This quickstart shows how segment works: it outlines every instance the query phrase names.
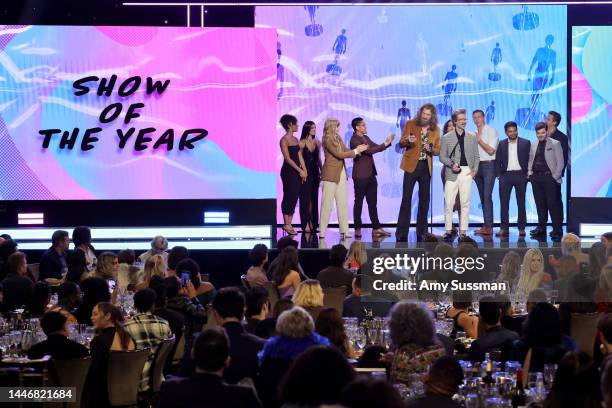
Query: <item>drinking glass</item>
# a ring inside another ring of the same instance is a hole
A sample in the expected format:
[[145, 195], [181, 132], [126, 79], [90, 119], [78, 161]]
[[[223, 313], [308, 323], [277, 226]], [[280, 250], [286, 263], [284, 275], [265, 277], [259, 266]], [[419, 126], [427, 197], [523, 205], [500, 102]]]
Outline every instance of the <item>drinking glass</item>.
[[555, 364], [545, 364], [544, 367], [543, 375], [544, 379], [544, 383], [547, 389], [551, 388], [554, 380], [557, 369], [557, 365]]
[[477, 394], [468, 394], [465, 399], [465, 408], [478, 408], [479, 406], [479, 398]]

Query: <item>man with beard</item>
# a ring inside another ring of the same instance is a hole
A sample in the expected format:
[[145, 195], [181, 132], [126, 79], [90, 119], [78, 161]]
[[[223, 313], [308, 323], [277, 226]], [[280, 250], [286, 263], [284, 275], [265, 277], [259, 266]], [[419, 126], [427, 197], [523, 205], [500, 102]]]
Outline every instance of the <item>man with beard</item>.
[[561, 184], [564, 166], [563, 150], [560, 142], [548, 136], [545, 122], [538, 122], [535, 127], [538, 142], [531, 145], [528, 168], [528, 177], [531, 182], [538, 215], [538, 227], [532, 230], [531, 234], [533, 238], [544, 238], [546, 234], [546, 227], [549, 212], [554, 230], [550, 234], [553, 241], [559, 241], [562, 236], [563, 205], [557, 187]]
[[531, 145], [530, 141], [519, 137], [517, 123], [510, 121], [504, 125], [505, 132], [508, 138], [500, 142], [497, 149], [495, 161], [496, 171], [499, 178], [500, 213], [501, 227], [496, 236], [501, 237], [507, 237], [509, 228], [509, 205], [512, 188], [514, 187], [517, 202], [518, 212], [518, 218], [517, 222], [520, 238], [525, 236], [526, 217], [525, 196], [527, 184], [527, 175], [529, 156]]
[[436, 107], [432, 104], [425, 104], [419, 110], [415, 119], [409, 121], [405, 124], [399, 144], [400, 148], [405, 148], [400, 167], [404, 171], [403, 186], [403, 195], [399, 213], [396, 234], [397, 242], [406, 242], [409, 230], [411, 218], [412, 195], [415, 184], [419, 182], [419, 200], [416, 233], [418, 242], [427, 231], [427, 216], [430, 200], [430, 183], [432, 171], [432, 155], [439, 155], [440, 149], [440, 131], [438, 125]]

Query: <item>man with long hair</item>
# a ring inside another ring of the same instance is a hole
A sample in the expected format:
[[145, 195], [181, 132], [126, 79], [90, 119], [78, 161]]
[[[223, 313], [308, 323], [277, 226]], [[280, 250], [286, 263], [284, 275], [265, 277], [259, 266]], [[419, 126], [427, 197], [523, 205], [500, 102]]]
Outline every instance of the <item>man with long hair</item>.
[[430, 183], [432, 171], [432, 155], [439, 155], [440, 149], [440, 131], [438, 125], [437, 112], [434, 105], [429, 103], [424, 105], [419, 109], [415, 119], [406, 122], [399, 144], [401, 148], [405, 148], [400, 167], [404, 171], [403, 188], [403, 195], [399, 213], [396, 234], [397, 242], [406, 242], [409, 230], [411, 217], [412, 195], [415, 184], [419, 182], [419, 202], [417, 218], [417, 241], [420, 241], [427, 228], [427, 216], [430, 200]]

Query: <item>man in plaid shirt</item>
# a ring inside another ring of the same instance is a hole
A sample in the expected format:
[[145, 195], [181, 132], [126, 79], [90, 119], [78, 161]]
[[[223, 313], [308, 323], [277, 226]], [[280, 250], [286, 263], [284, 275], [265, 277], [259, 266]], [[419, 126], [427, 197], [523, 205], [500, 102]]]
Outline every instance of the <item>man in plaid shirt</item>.
[[138, 291], [134, 296], [134, 305], [138, 313], [124, 323], [124, 327], [134, 340], [138, 349], [151, 348], [151, 354], [145, 363], [140, 382], [140, 392], [149, 390], [149, 382], [150, 372], [155, 354], [160, 343], [171, 336], [171, 330], [167, 321], [152, 314], [156, 298], [156, 292], [149, 288]]

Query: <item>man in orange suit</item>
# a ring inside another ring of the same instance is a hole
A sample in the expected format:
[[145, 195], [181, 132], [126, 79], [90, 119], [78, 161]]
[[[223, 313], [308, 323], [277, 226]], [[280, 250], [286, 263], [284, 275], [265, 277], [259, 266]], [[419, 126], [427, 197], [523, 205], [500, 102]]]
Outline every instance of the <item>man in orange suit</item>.
[[419, 242], [427, 229], [427, 216], [430, 200], [430, 185], [432, 170], [432, 155], [439, 155], [440, 149], [440, 131], [438, 125], [436, 107], [432, 104], [425, 104], [418, 111], [416, 118], [407, 122], [403, 130], [399, 145], [405, 149], [400, 167], [404, 171], [403, 188], [403, 195], [399, 213], [396, 234], [397, 242], [406, 242], [409, 230], [411, 218], [412, 196], [415, 184], [419, 182], [419, 201], [417, 217], [417, 226], [416, 233]]

